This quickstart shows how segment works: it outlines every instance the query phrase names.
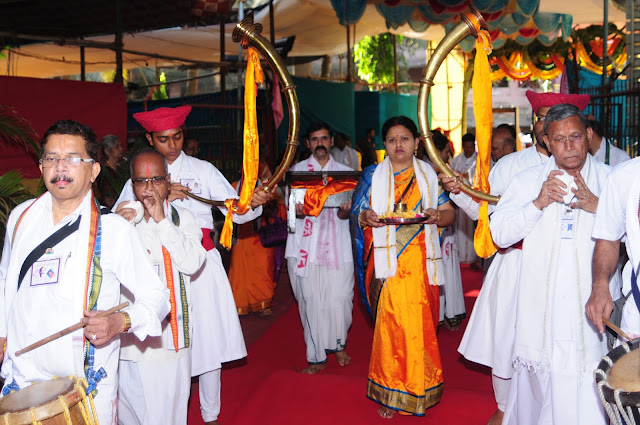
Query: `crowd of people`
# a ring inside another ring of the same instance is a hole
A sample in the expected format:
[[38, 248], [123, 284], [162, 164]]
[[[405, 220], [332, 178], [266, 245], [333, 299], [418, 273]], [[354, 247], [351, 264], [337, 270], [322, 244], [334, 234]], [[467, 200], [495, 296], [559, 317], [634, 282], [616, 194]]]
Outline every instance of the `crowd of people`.
[[[304, 200], [290, 206], [295, 213], [294, 231], [277, 243], [260, 231], [266, 226], [285, 223], [285, 195], [263, 191], [261, 183], [272, 174], [261, 162], [258, 181], [244, 213], [216, 207], [238, 225], [228, 278], [214, 240], [212, 206], [189, 195], [221, 201], [240, 197], [240, 182], [233, 185], [210, 163], [198, 158], [198, 141], [185, 139], [184, 123], [192, 107], [183, 106], [133, 114], [150, 145], [124, 162], [121, 141], [111, 134], [99, 141], [91, 128], [71, 120], [55, 122], [42, 137], [40, 167], [47, 192], [14, 208], [9, 218], [0, 267], [4, 297], [0, 305], [0, 342], [5, 344], [2, 366], [3, 395], [57, 376], [77, 375], [86, 378], [101, 424], [185, 424], [192, 377], [198, 377], [201, 415], [207, 425], [218, 424], [222, 364], [247, 356], [239, 316], [245, 314], [268, 315], [283, 259], [300, 314], [306, 348], [306, 374], [322, 373], [330, 355], [344, 368], [352, 361], [346, 351], [356, 285], [374, 324], [366, 396], [376, 402], [379, 416], [422, 415], [441, 400], [445, 386], [438, 341], [441, 325], [455, 331], [466, 317], [460, 263], [481, 267], [473, 246], [474, 224], [479, 216], [479, 202], [461, 190], [463, 182], [473, 182], [477, 158], [474, 134], [465, 134], [459, 156], [445, 133], [433, 131], [433, 141], [441, 160], [452, 168], [453, 178], [440, 172], [424, 151], [415, 122], [404, 116], [389, 117], [379, 132], [387, 156], [377, 163], [374, 128], [353, 149], [347, 136], [320, 122], [309, 125], [303, 141], [310, 155], [292, 166], [291, 171], [346, 173], [363, 169], [356, 184], [335, 178], [322, 190], [308, 189]], [[591, 373], [608, 349], [602, 318], [610, 315], [614, 300], [632, 291], [638, 264], [640, 179], [637, 162], [605, 138], [599, 122], [583, 114], [589, 96], [526, 92], [535, 114], [534, 146], [516, 151], [517, 130], [510, 125], [497, 126], [492, 133], [490, 187], [501, 200], [490, 208], [490, 230], [497, 252], [485, 265], [485, 279], [458, 350], [468, 360], [491, 367], [496, 408], [488, 424], [607, 424]], [[83, 328], [19, 356], [15, 352], [76, 322], [82, 316]], [[621, 327], [634, 336], [640, 334], [640, 314], [634, 303], [625, 303]], [[349, 195], [338, 205], [324, 206], [330, 194]], [[118, 167], [129, 167], [129, 180], [117, 185]], [[625, 241], [629, 262], [623, 274], [620, 244]], [[108, 316], [99, 314], [125, 301], [131, 305]], [[103, 205], [93, 195], [100, 192]]]

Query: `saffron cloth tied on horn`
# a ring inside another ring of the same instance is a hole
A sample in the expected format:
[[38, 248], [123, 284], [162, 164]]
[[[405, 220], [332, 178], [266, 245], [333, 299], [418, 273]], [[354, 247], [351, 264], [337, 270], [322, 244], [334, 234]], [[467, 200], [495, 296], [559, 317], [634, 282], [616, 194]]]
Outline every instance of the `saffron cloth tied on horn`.
[[243, 138], [243, 169], [240, 196], [238, 201], [232, 200], [226, 200], [225, 205], [228, 210], [220, 238], [220, 243], [228, 250], [232, 247], [233, 213], [244, 214], [249, 210], [253, 193], [256, 185], [259, 167], [259, 140], [257, 123], [256, 104], [257, 84], [262, 84], [264, 77], [257, 50], [250, 47], [248, 51], [248, 57], [245, 84], [244, 110], [245, 116]]
[[[476, 46], [476, 54], [474, 62], [474, 73], [472, 81], [473, 97], [473, 104], [476, 126], [476, 135], [478, 151], [477, 167], [474, 179], [474, 189], [490, 194], [490, 188], [488, 177], [490, 165], [491, 141], [491, 135], [493, 123], [492, 108], [492, 97], [490, 75], [490, 68], [487, 56], [491, 51], [491, 39], [486, 31], [479, 31]], [[496, 252], [497, 248], [492, 239], [489, 227], [488, 210], [488, 203], [484, 201], [479, 201], [480, 206], [478, 224], [474, 236], [474, 247], [477, 255], [483, 258], [488, 258]]]

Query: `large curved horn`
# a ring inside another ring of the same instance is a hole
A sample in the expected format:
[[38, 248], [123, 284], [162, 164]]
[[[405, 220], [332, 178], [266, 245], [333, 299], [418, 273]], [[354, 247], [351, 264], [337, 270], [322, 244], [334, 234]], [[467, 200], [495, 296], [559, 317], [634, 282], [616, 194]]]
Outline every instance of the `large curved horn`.
[[[478, 38], [478, 30], [487, 28], [485, 21], [479, 12], [471, 7], [471, 13], [461, 16], [461, 21], [444, 37], [435, 50], [425, 68], [423, 77], [420, 81], [420, 88], [418, 98], [418, 120], [421, 134], [420, 139], [424, 142], [428, 156], [439, 171], [450, 177], [454, 177], [453, 173], [445, 164], [440, 157], [433, 140], [428, 121], [428, 102], [431, 88], [434, 84], [433, 80], [439, 68], [447, 55], [465, 38], [470, 35]], [[462, 191], [475, 198], [492, 203], [498, 203], [499, 197], [483, 193], [474, 189], [466, 183], [462, 183]]]
[[287, 101], [289, 116], [289, 124], [286, 150], [282, 161], [275, 171], [273, 175], [263, 187], [266, 192], [272, 191], [277, 184], [283, 177], [285, 173], [291, 164], [297, 147], [299, 143], [300, 110], [294, 84], [284, 62], [269, 41], [260, 34], [262, 30], [262, 24], [253, 24], [253, 15], [249, 15], [235, 26], [232, 36], [233, 42], [239, 42], [244, 48], [248, 48], [250, 44], [257, 49], [267, 61], [278, 78], [280, 82]]
[[[233, 41], [241, 44], [243, 48], [254, 47], [258, 50], [269, 64], [279, 80], [286, 98], [289, 112], [289, 124], [286, 150], [281, 163], [268, 181], [262, 187], [265, 192], [271, 192], [282, 178], [293, 160], [299, 142], [300, 110], [294, 84], [284, 62], [270, 42], [261, 35], [262, 25], [253, 23], [253, 15], [251, 14], [236, 25], [232, 34]], [[211, 200], [194, 195], [189, 192], [184, 192], [190, 197], [204, 203], [214, 206], [225, 206], [225, 201]]]

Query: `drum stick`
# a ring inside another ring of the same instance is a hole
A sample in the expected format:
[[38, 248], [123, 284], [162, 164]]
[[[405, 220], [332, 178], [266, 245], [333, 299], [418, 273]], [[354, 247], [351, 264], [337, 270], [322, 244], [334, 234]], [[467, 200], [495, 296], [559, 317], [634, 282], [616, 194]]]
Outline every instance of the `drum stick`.
[[631, 342], [633, 341], [631, 337], [630, 337], [621, 329], [612, 323], [610, 320], [603, 316], [602, 319], [603, 323], [608, 327], [619, 335]]
[[[56, 333], [42, 339], [16, 352], [15, 355], [16, 357], [21, 355], [32, 350], [52, 341], [68, 334], [82, 328], [87, 326], [81, 321]], [[123, 303], [105, 311], [102, 311], [93, 317], [104, 317], [114, 313], [130, 305], [128, 301]]]

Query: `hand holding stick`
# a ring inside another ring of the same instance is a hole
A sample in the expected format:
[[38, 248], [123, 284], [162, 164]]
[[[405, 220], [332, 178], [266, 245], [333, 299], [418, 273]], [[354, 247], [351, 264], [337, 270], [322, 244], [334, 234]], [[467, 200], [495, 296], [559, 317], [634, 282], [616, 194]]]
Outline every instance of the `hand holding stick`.
[[610, 320], [603, 316], [602, 319], [603, 323], [612, 330], [616, 333], [630, 342], [633, 342], [632, 338], [628, 335], [621, 329], [612, 323]]
[[[16, 352], [15, 355], [17, 357], [23, 354], [41, 346], [45, 344], [68, 334], [82, 328], [87, 325], [82, 322], [77, 323], [58, 332], [40, 340]], [[95, 317], [104, 317], [119, 311], [120, 310], [129, 306], [129, 302], [125, 302], [121, 304], [110, 309], [97, 314]]]

